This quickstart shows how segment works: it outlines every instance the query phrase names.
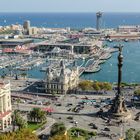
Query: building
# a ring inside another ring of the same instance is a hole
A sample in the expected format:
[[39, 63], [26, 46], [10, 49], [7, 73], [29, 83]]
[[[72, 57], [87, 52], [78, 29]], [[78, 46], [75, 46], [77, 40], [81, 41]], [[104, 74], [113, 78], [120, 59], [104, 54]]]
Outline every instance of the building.
[[38, 33], [38, 28], [36, 27], [30, 27], [28, 30], [28, 35], [34, 35]]
[[96, 15], [96, 29], [98, 32], [101, 28], [101, 24], [102, 14], [101, 12], [97, 12]]
[[24, 22], [23, 27], [25, 30], [29, 30], [30, 26], [30, 21], [28, 20]]
[[119, 26], [117, 29], [118, 32], [122, 33], [123, 32], [127, 33], [136, 32], [140, 32], [140, 25], [133, 25], [127, 26], [123, 25], [125, 26]]
[[65, 94], [69, 91], [77, 87], [77, 86], [79, 82], [79, 72], [78, 68], [75, 63], [74, 66], [70, 69], [71, 68], [66, 68], [63, 61], [61, 61], [60, 65], [60, 69], [59, 73], [58, 70], [52, 71], [51, 68], [48, 68], [46, 74], [46, 78], [45, 85], [46, 93], [51, 94]]
[[61, 57], [67, 59], [73, 59], [74, 58], [73, 47], [74, 46], [71, 46], [71, 50], [63, 49], [58, 48], [60, 47], [54, 47], [52, 50], [47, 52], [46, 55], [52, 58], [55, 57], [59, 57], [60, 58]]
[[11, 96], [10, 85], [9, 81], [8, 83], [2, 82], [0, 82], [0, 130], [2, 130], [2, 131], [9, 127], [10, 124], [11, 126], [11, 114], [12, 110], [11, 103]]
[[24, 34], [29, 35], [30, 25], [30, 21], [28, 20], [24, 22], [23, 26], [24, 30]]

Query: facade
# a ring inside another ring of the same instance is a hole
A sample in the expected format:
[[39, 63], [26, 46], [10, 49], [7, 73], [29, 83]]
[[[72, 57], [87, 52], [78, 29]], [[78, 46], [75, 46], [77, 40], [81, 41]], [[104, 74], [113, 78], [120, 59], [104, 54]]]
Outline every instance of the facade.
[[61, 49], [58, 47], [53, 48], [52, 50], [47, 52], [47, 54], [46, 52], [47, 56], [50, 56], [51, 58], [56, 57], [60, 57], [68, 59], [73, 59], [74, 58], [73, 47], [74, 46], [71, 46], [71, 50], [63, 49]]
[[28, 20], [24, 22], [23, 27], [25, 30], [29, 30], [30, 26], [30, 20], [29, 22]]
[[45, 85], [46, 93], [51, 94], [65, 94], [69, 91], [77, 87], [77, 86], [79, 82], [79, 71], [77, 66], [75, 64], [72, 69], [65, 68], [64, 62], [62, 61], [61, 60], [60, 66], [60, 70], [58, 73], [58, 70], [53, 71], [49, 68], [47, 69], [46, 76], [47, 74], [46, 78], [46, 82]]
[[117, 30], [119, 32], [124, 32], [128, 33], [133, 32], [140, 32], [140, 26], [138, 25], [134, 25], [130, 26], [119, 26]]
[[30, 35], [34, 35], [38, 33], [38, 28], [36, 27], [30, 27], [28, 30], [28, 34]]
[[2, 130], [2, 131], [7, 128], [9, 127], [10, 124], [11, 126], [11, 114], [12, 110], [11, 103], [11, 96], [10, 87], [10, 83], [0, 82], [0, 130]]
[[101, 23], [102, 13], [101, 12], [97, 12], [96, 15], [97, 20], [96, 18], [97, 21], [96, 22], [96, 30], [99, 31], [101, 27]]
[[23, 26], [24, 30], [24, 34], [29, 35], [30, 24], [30, 20], [29, 22], [28, 20], [24, 22]]

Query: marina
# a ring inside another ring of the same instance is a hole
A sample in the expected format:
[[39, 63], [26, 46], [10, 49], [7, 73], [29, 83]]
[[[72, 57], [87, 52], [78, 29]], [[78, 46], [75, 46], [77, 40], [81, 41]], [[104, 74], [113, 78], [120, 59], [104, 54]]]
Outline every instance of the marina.
[[[116, 73], [115, 69], [116, 65], [114, 61], [116, 57], [116, 53], [110, 53], [110, 55], [102, 55], [107, 57], [105, 58], [108, 59], [112, 54], [112, 57], [108, 60], [100, 60], [105, 57], [101, 57], [101, 59], [98, 58], [100, 57], [94, 57], [98, 60], [96, 60], [92, 58], [86, 59], [86, 60], [82, 58], [81, 59], [77, 59], [77, 64], [79, 67], [79, 75], [81, 79], [95, 80], [111, 82], [116, 82], [115, 77], [115, 73]], [[23, 69], [27, 74], [29, 78], [45, 79], [44, 78], [46, 69], [49, 66], [54, 63], [54, 69], [55, 67], [56, 69], [58, 62], [56, 59], [55, 63], [54, 62], [55, 59], [46, 59], [40, 58], [42, 59], [35, 58], [34, 62], [33, 60], [34, 63], [25, 63], [27, 60], [27, 58], [22, 59], [24, 58], [17, 57], [17, 58], [13, 56], [12, 58], [5, 56], [1, 56], [1, 68], [0, 73], [2, 74], [5, 68], [5, 73], [12, 73], [9, 71], [10, 70], [12, 65], [13, 70], [12, 74], [13, 72], [15, 75], [15, 70], [13, 69], [17, 69], [17, 73], [19, 74], [22, 73]], [[123, 42], [124, 46], [125, 55], [123, 56], [127, 58], [127, 60], [124, 65], [125, 68], [124, 69], [125, 72], [123, 76], [123, 79], [128, 82], [140, 82], [139, 77], [140, 76], [136, 76], [139, 68], [137, 66], [139, 62], [134, 60], [137, 58], [138, 60], [139, 56], [140, 55], [136, 55], [140, 52], [140, 45], [139, 41], [134, 41], [130, 42]], [[116, 51], [112, 49], [115, 45], [118, 42], [111, 42], [113, 43], [105, 42], [103, 43], [106, 44], [111, 48], [110, 50], [111, 52], [115, 52]], [[127, 76], [132, 74], [132, 72], [136, 80], [132, 80], [134, 79], [132, 76], [131, 80], [127, 78]], [[73, 60], [69, 60], [71, 61], [68, 63], [65, 64], [67, 65], [72, 65]], [[132, 70], [132, 66], [133, 68], [135, 65], [135, 69]], [[22, 65], [23, 65], [27, 66], [23, 68]], [[133, 55], [133, 54], [135, 50], [135, 55]], [[36, 62], [40, 63], [39, 64], [35, 63]], [[129, 55], [127, 55], [128, 53], [129, 51]], [[33, 64], [34, 66], [34, 67], [32, 66]], [[46, 62], [47, 60], [47, 64]]]

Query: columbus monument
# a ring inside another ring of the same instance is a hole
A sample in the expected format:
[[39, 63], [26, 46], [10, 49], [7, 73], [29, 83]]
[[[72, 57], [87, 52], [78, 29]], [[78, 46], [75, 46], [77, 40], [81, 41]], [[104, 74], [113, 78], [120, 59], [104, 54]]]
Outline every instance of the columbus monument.
[[114, 48], [117, 48], [119, 50], [118, 61], [118, 83], [117, 92], [115, 97], [113, 101], [113, 104], [108, 112], [111, 117], [117, 119], [125, 121], [131, 118], [131, 114], [129, 110], [126, 108], [125, 101], [123, 94], [121, 91], [121, 88], [122, 74], [123, 58], [122, 52], [123, 46], [121, 45], [119, 45]]

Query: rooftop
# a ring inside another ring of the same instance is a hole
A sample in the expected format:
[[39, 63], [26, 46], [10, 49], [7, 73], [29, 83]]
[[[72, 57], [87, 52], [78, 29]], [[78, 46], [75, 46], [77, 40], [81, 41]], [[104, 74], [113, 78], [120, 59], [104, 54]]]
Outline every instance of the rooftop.
[[4, 114], [0, 113], [0, 121], [2, 119], [11, 113], [11, 111], [7, 111], [7, 112], [2, 113]]
[[11, 82], [8, 81], [0, 81], [0, 89], [5, 87], [5, 86]]

